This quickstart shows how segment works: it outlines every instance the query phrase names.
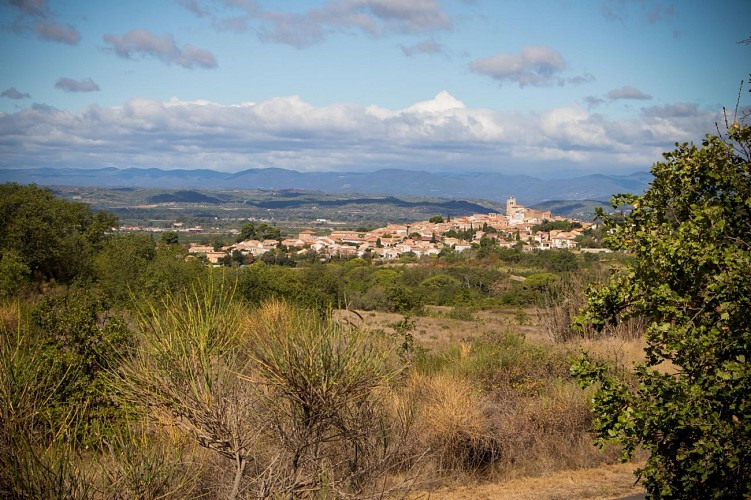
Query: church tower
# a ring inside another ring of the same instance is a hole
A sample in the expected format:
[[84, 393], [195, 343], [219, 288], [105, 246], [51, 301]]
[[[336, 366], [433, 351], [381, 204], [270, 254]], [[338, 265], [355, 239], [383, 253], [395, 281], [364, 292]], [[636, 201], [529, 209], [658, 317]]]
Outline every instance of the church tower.
[[516, 210], [517, 206], [515, 197], [510, 197], [507, 199], [506, 208], [506, 216], [508, 217], [512, 217]]

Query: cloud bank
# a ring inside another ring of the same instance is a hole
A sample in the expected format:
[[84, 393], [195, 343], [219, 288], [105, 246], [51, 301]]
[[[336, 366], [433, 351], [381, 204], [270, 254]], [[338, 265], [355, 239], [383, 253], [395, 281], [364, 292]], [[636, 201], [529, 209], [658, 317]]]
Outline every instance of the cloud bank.
[[132, 100], [119, 107], [88, 106], [75, 113], [42, 106], [0, 115], [0, 167], [13, 168], [38, 166], [204, 168], [228, 171], [265, 167], [289, 168], [304, 171], [368, 171], [383, 168], [400, 168], [438, 171], [491, 170], [552, 176], [557, 171], [628, 173], [647, 168], [677, 141], [700, 139], [717, 117], [715, 113], [682, 104], [648, 108], [631, 120], [612, 121], [574, 104], [535, 114], [466, 107], [460, 100], [443, 91], [435, 97], [400, 110], [345, 104], [316, 107], [295, 96], [274, 98], [263, 102], [226, 105], [207, 102]]

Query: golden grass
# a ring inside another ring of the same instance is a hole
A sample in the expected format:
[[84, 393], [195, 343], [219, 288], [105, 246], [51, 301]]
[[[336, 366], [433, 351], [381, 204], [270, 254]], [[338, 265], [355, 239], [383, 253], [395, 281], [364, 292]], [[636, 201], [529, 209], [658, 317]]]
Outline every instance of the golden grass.
[[436, 490], [415, 492], [408, 498], [415, 499], [448, 500], [470, 500], [497, 499], [520, 500], [605, 499], [617, 499], [632, 495], [644, 494], [645, 490], [642, 486], [636, 485], [633, 472], [637, 465], [628, 463], [627, 464], [605, 465], [593, 468], [561, 471], [539, 477], [514, 479], [503, 483], [479, 483], [441, 488]]

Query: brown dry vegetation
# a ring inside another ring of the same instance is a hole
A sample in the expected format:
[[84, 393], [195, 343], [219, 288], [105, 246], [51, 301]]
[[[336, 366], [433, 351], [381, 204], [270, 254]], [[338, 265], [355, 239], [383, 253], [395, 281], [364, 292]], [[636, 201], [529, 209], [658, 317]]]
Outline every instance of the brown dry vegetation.
[[[398, 398], [401, 405], [412, 404], [413, 419], [412, 436], [406, 447], [410, 456], [419, 457], [420, 474], [413, 483], [413, 497], [446, 498], [615, 498], [645, 491], [635, 483], [632, 464], [617, 465], [618, 450], [608, 449], [603, 452], [592, 446], [590, 402], [591, 392], [582, 391], [568, 375], [569, 360], [583, 349], [624, 369], [643, 359], [643, 341], [633, 335], [570, 339], [566, 342], [554, 342], [541, 325], [542, 313], [532, 309], [498, 309], [474, 312], [468, 321], [450, 318], [451, 308], [432, 307], [425, 316], [413, 317], [415, 343], [424, 349]], [[394, 327], [402, 317], [397, 313], [362, 312], [366, 328], [396, 333]]]
[[[413, 317], [413, 343], [399, 351], [402, 315], [382, 312], [342, 313], [332, 331], [331, 362], [339, 363], [336, 351], [358, 338], [382, 339], [358, 345], [383, 349], [373, 368], [369, 350], [355, 368], [364, 370], [356, 392], [324, 394], [341, 399], [344, 412], [326, 413], [326, 402], [316, 411], [322, 422], [311, 427], [304, 399], [316, 386], [294, 387], [301, 380], [315, 381], [317, 366], [305, 367], [315, 339], [305, 332], [333, 328], [277, 303], [244, 313], [227, 304], [216, 310], [181, 310], [176, 303], [166, 311], [150, 310], [142, 320], [142, 332], [155, 331], [149, 352], [167, 354], [170, 348], [188, 349], [159, 375], [164, 358], [135, 358], [127, 377], [136, 382], [143, 371], [142, 389], [129, 385], [135, 402], [147, 403], [151, 419], [136, 418], [101, 450], [83, 454], [79, 459], [64, 454], [43, 456], [68, 477], [69, 491], [96, 498], [218, 496], [252, 497], [273, 492], [307, 497], [363, 495], [422, 498], [614, 498], [640, 491], [627, 466], [616, 466], [617, 450], [598, 451], [592, 445], [589, 393], [578, 388], [568, 373], [571, 358], [582, 348], [624, 367], [642, 358], [642, 341], [615, 337], [555, 343], [543, 330], [536, 310], [515, 308], [478, 311], [433, 306], [422, 316]], [[188, 318], [193, 322], [191, 333], [220, 334], [217, 350], [184, 344], [173, 335]], [[0, 310], [5, 332], [23, 331], [13, 307]], [[246, 354], [229, 358], [225, 353], [240, 330], [250, 336], [237, 338]], [[308, 371], [287, 380], [286, 362]], [[171, 381], [178, 366], [196, 372]], [[347, 331], [360, 331], [360, 337], [350, 337]]]

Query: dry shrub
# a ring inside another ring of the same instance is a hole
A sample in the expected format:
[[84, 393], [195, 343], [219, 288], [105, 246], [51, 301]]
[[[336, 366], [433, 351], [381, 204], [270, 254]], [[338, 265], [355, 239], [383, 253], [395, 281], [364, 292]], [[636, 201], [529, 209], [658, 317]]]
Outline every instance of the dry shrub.
[[183, 433], [177, 432], [173, 429], [161, 427], [150, 428], [146, 422], [136, 422], [129, 428], [123, 428], [119, 430], [103, 452], [100, 462], [101, 488], [104, 497], [112, 499], [161, 499], [195, 497], [201, 473], [201, 462], [196, 456], [196, 445]]
[[601, 269], [597, 269], [586, 273], [568, 274], [556, 282], [555, 286], [551, 288], [543, 298], [541, 306], [537, 308], [538, 321], [542, 329], [548, 338], [556, 342], [564, 342], [576, 339], [593, 339], [607, 337], [614, 337], [626, 340], [635, 339], [642, 336], [646, 328], [645, 318], [637, 317], [623, 318], [615, 324], [608, 324], [602, 331], [598, 331], [589, 324], [575, 325], [575, 319], [579, 312], [586, 304], [586, 297], [585, 293], [592, 284], [604, 281], [608, 278]]
[[401, 369], [393, 339], [315, 314], [281, 302], [268, 302], [257, 309], [247, 323], [247, 335], [244, 346], [250, 360], [240, 376], [255, 388], [259, 398], [259, 410], [270, 423], [264, 434], [268, 448], [276, 452], [271, 458], [261, 495], [270, 493], [294, 496], [324, 495], [340, 496], [365, 494], [392, 463], [392, 457], [401, 427], [389, 418], [386, 402], [391, 384]]
[[587, 396], [571, 382], [560, 382], [548, 388], [542, 396], [536, 398], [524, 397], [514, 400], [506, 400], [498, 402], [499, 412], [497, 416], [496, 425], [499, 441], [502, 445], [503, 462], [498, 466], [498, 474], [505, 478], [542, 474], [561, 469], [588, 467], [601, 462], [605, 457], [592, 446], [592, 437], [590, 433], [592, 419]]
[[444, 474], [479, 472], [488, 469], [498, 457], [499, 448], [488, 415], [489, 407], [484, 397], [466, 379], [448, 374], [425, 375], [411, 374], [401, 397], [414, 404], [415, 420], [411, 442], [411, 455], [416, 456], [423, 456], [432, 463], [436, 474]]
[[232, 291], [210, 281], [185, 293], [166, 295], [160, 304], [146, 306], [138, 315], [140, 346], [122, 364], [119, 372], [112, 382], [118, 385], [123, 399], [129, 404], [148, 409], [153, 417], [168, 418], [170, 424], [180, 427], [200, 445], [222, 456], [234, 473], [229, 498], [239, 495], [243, 481], [247, 465], [256, 466], [253, 455], [260, 431], [254, 389], [239, 379], [237, 374], [247, 362], [241, 347], [241, 319], [244, 312], [232, 301]]

